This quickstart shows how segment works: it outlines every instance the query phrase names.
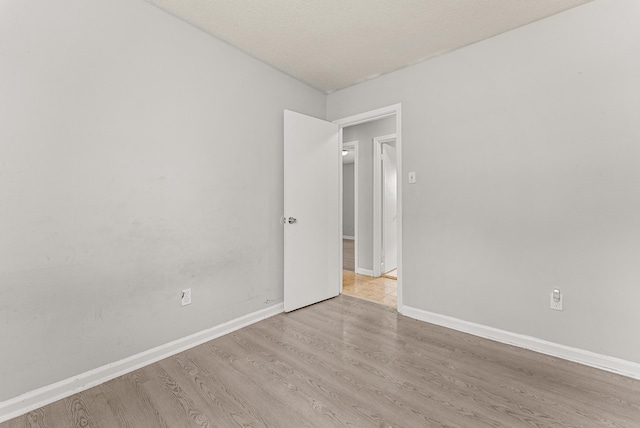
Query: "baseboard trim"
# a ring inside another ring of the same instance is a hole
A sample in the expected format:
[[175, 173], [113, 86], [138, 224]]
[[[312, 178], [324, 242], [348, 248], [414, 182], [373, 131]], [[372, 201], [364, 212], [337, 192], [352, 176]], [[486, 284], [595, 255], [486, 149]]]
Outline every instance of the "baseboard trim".
[[41, 388], [26, 393], [14, 398], [0, 402], [0, 423], [25, 414], [33, 410], [103, 383], [115, 378], [194, 347], [252, 324], [283, 312], [283, 302], [235, 319], [202, 331], [103, 366]]
[[585, 365], [640, 380], [640, 364], [633, 362], [555, 343], [533, 337], [510, 332], [474, 323], [408, 306], [403, 306], [403, 315], [422, 321], [503, 343], [534, 351]]
[[356, 273], [359, 274], [373, 277], [373, 271], [371, 270], [361, 268], [357, 268]]

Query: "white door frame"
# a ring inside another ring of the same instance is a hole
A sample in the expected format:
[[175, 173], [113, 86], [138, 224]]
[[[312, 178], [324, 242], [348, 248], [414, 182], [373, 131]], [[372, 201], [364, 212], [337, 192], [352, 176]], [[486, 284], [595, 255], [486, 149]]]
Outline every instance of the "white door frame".
[[[332, 121], [339, 126], [339, 141], [341, 147], [343, 140], [343, 128], [368, 122], [395, 115], [396, 121], [396, 137], [398, 188], [398, 211], [397, 232], [398, 254], [397, 302], [397, 312], [403, 313], [403, 305], [402, 282], [403, 275], [402, 264], [402, 194], [403, 183], [402, 176], [402, 154], [401, 119], [401, 104], [396, 104], [340, 119]], [[342, 190], [342, 170], [340, 167], [340, 193]], [[340, 235], [335, 238], [342, 241], [342, 224], [340, 226]], [[342, 277], [340, 280], [340, 292], [342, 292]], [[342, 215], [340, 221], [342, 222]]]
[[[354, 256], [355, 260], [354, 271], [358, 273], [358, 248], [357, 246], [358, 240], [358, 177], [358, 140], [351, 141], [342, 143], [342, 149], [350, 149], [354, 151], [354, 237]], [[340, 201], [343, 201], [343, 177], [342, 175], [340, 181], [342, 184], [340, 188]], [[343, 226], [341, 219], [341, 231]], [[341, 208], [343, 210], [342, 205]]]
[[[382, 144], [394, 142], [398, 139], [396, 133], [374, 138], [373, 171], [373, 262], [373, 277], [379, 277], [383, 272], [381, 271], [382, 257], [382, 189], [381, 184], [382, 180], [381, 161]], [[398, 178], [401, 176], [398, 173]]]

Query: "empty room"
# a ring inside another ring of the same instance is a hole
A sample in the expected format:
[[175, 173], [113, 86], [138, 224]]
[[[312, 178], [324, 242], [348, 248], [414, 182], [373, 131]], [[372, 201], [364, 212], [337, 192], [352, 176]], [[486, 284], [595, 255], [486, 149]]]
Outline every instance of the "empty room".
[[[299, 0], [0, 0], [0, 427], [639, 427], [640, 415], [640, 3], [636, 0], [303, 1]], [[365, 288], [393, 266], [393, 299], [381, 304], [343, 292], [343, 236], [354, 237], [354, 271]], [[343, 219], [343, 144], [360, 157], [348, 174], [358, 183], [353, 210], [368, 216], [347, 231]], [[380, 226], [392, 216], [393, 262], [386, 255]], [[394, 196], [393, 210], [380, 209], [381, 187]], [[374, 120], [391, 124], [371, 135], [349, 131], [373, 127]], [[383, 180], [388, 153], [392, 153], [394, 179]]]

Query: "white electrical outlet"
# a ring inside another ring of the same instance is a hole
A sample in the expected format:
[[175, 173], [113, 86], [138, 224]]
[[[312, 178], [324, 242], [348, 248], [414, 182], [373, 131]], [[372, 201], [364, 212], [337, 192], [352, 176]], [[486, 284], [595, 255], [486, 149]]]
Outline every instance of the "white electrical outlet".
[[181, 305], [183, 306], [191, 304], [192, 301], [191, 288], [187, 288], [187, 289], [182, 290]]
[[550, 309], [561, 311], [563, 311], [563, 298], [562, 294], [559, 289], [554, 289], [550, 294]]

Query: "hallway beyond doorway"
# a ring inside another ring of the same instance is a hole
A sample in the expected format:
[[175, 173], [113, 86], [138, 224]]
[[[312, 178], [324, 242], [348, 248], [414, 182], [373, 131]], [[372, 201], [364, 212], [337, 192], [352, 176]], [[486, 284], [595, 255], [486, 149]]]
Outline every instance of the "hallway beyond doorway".
[[397, 280], [397, 268], [383, 274], [384, 277]]
[[360, 275], [350, 271], [343, 270], [343, 289], [342, 294], [364, 299], [391, 307], [395, 309], [397, 306], [397, 281], [393, 279], [382, 277], [376, 278], [364, 275]]

